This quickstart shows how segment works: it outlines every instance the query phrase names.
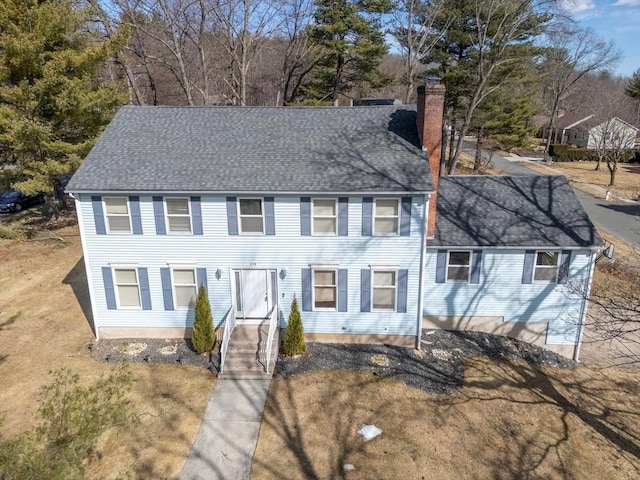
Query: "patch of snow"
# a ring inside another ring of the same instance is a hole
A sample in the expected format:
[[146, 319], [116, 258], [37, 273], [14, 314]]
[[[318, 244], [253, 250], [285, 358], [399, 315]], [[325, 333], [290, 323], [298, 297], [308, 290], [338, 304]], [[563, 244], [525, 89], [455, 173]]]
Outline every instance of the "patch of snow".
[[355, 466], [352, 464], [344, 464], [343, 466], [343, 470], [346, 471], [351, 471], [355, 470]]
[[163, 347], [159, 348], [159, 353], [163, 355], [172, 355], [177, 353], [177, 345], [171, 345]]
[[369, 441], [381, 434], [382, 430], [374, 425], [363, 424], [361, 428], [357, 433], [363, 436], [365, 442]]
[[430, 353], [435, 357], [441, 360], [449, 360], [452, 358], [452, 354], [450, 351], [437, 349], [433, 349]]
[[371, 357], [371, 361], [376, 365], [382, 367], [388, 367], [389, 365], [389, 359], [386, 355], [380, 354], [376, 354]]
[[134, 356], [135, 356], [141, 353], [146, 350], [148, 346], [146, 343], [138, 342], [133, 342], [135, 343], [131, 343], [127, 344], [123, 350], [123, 353], [127, 355]]

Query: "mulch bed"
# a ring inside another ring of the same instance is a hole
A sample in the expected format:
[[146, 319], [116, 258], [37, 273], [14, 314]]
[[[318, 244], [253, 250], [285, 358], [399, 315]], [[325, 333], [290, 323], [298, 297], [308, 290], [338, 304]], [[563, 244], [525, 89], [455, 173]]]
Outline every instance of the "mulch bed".
[[[575, 367], [575, 362], [543, 348], [507, 337], [475, 332], [425, 330], [422, 335], [421, 350], [388, 345], [307, 343], [307, 354], [294, 357], [278, 358], [276, 373], [284, 377], [290, 377], [318, 370], [353, 370], [395, 380], [412, 387], [431, 393], [450, 393], [461, 387], [464, 376], [464, 359], [474, 357], [521, 359], [535, 365], [569, 369]], [[157, 363], [201, 366], [216, 374], [219, 369], [219, 356], [216, 349], [211, 355], [197, 355], [188, 339], [103, 339], [90, 345], [91, 355], [96, 361], [114, 363], [125, 361], [133, 363]]]

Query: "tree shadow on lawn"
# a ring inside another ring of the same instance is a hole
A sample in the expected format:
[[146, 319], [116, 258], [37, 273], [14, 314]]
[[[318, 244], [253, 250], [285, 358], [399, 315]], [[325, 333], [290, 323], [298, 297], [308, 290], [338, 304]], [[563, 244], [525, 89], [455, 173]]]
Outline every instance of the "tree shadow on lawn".
[[62, 282], [63, 284], [71, 286], [73, 292], [92, 331], [95, 337], [96, 334], [94, 321], [93, 319], [85, 266], [83, 256], [66, 275]]

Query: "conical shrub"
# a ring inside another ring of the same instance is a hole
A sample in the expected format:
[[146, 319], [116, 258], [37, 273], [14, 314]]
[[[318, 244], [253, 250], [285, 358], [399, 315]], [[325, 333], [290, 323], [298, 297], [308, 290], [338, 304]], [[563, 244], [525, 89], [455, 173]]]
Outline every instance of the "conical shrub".
[[196, 352], [200, 354], [211, 351], [216, 343], [216, 336], [213, 324], [212, 312], [205, 287], [201, 285], [198, 292], [195, 309], [195, 318], [193, 326], [192, 339], [193, 346]]
[[306, 351], [306, 345], [304, 339], [304, 333], [302, 321], [296, 297], [294, 296], [291, 307], [287, 325], [285, 329], [282, 347], [283, 354], [291, 356], [303, 353]]

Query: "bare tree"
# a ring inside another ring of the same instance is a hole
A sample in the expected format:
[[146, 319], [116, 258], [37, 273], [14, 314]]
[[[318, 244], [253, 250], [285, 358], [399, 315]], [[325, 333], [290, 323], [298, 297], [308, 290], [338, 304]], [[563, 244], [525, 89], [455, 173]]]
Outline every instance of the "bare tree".
[[548, 29], [546, 36], [546, 51], [541, 65], [544, 76], [544, 86], [549, 118], [545, 151], [549, 151], [557, 114], [562, 102], [573, 90], [585, 75], [606, 70], [618, 62], [620, 55], [614, 44], [598, 36], [591, 30], [578, 27], [570, 20], [562, 18]]

